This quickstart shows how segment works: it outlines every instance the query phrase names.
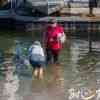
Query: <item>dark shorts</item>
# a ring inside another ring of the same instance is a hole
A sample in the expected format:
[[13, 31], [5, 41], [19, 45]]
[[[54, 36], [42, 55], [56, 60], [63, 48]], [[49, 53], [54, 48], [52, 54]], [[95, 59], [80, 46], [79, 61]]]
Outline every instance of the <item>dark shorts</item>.
[[45, 61], [34, 61], [30, 60], [30, 64], [31, 64], [33, 68], [41, 68], [41, 67], [45, 68]]

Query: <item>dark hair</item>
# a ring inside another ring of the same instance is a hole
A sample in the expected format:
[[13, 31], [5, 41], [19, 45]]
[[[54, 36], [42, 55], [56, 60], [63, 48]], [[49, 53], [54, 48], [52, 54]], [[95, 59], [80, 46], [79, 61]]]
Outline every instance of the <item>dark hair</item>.
[[49, 22], [50, 23], [52, 24], [57, 22], [55, 18], [51, 18]]

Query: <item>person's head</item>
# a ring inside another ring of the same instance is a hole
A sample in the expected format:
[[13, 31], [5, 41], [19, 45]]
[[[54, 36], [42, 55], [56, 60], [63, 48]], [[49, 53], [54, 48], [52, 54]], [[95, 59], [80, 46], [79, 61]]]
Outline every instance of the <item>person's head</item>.
[[57, 25], [57, 23], [56, 18], [54, 18], [50, 19], [50, 23], [49, 21], [51, 27], [56, 27]]
[[40, 41], [35, 41], [34, 40], [33, 45], [36, 45], [41, 46], [41, 45]]

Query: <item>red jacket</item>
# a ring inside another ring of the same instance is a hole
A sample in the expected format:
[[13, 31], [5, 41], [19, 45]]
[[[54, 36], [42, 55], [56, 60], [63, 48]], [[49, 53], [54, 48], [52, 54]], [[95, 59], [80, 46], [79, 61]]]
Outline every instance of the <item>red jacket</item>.
[[47, 31], [45, 37], [46, 41], [45, 39], [47, 47], [49, 47], [51, 49], [59, 49], [63, 46], [62, 45], [61, 43], [57, 41], [58, 37], [58, 35], [63, 33], [64, 31], [62, 27], [63, 26], [58, 25], [55, 27], [48, 26], [47, 29]]

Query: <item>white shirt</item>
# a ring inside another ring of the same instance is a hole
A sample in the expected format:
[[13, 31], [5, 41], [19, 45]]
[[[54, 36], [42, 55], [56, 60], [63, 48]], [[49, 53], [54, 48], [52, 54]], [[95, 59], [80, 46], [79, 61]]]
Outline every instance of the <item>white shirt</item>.
[[[29, 56], [33, 57], [31, 58], [35, 60], [46, 59], [45, 58], [45, 57], [43, 49], [40, 45], [32, 45], [29, 49]], [[40, 59], [39, 58], [40, 56]], [[41, 57], [42, 57], [42, 58], [41, 59]]]

